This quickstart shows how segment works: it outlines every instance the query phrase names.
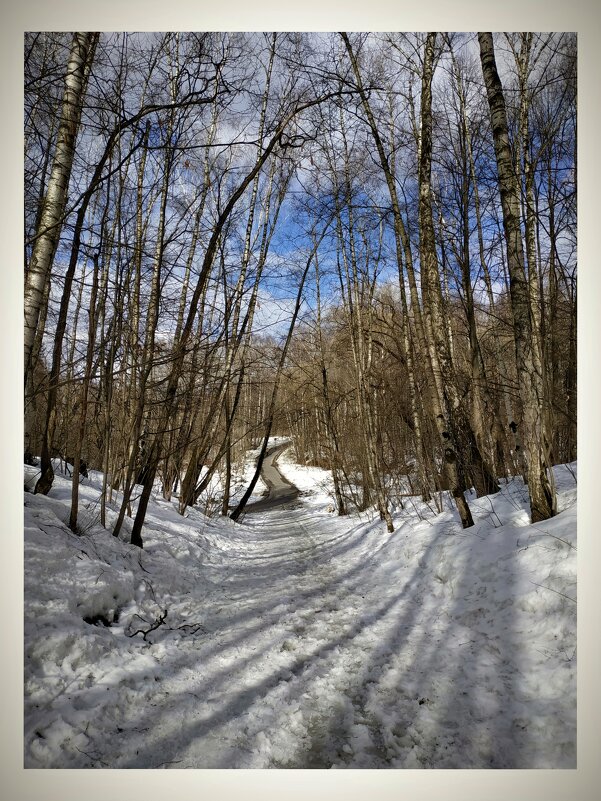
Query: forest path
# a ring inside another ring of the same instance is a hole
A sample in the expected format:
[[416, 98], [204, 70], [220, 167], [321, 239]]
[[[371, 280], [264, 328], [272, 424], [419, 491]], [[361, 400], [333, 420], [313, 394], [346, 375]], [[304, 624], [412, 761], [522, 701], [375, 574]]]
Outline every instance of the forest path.
[[[264, 586], [264, 595], [278, 597], [281, 605], [277, 620], [266, 624], [277, 645], [278, 654], [272, 657], [276, 663], [285, 655], [287, 665], [274, 690], [273, 698], [278, 697], [277, 725], [261, 730], [260, 737], [270, 754], [266, 767], [323, 768], [352, 763], [354, 754], [350, 734], [361, 727], [362, 751], [367, 745], [372, 765], [388, 766], [385, 754], [379, 749], [383, 736], [377, 724], [371, 720], [364, 707], [364, 681], [371, 659], [369, 651], [359, 634], [363, 626], [364, 602], [358, 590], [358, 569], [349, 573], [347, 560], [336, 558], [354, 549], [353, 531], [340, 533], [328, 526], [329, 521], [301, 501], [293, 503], [280, 500], [290, 485], [284, 477], [279, 488], [276, 481], [274, 506], [279, 503], [280, 509], [266, 507], [261, 515], [247, 518], [244, 523], [264, 538], [264, 559], [271, 567], [270, 583]], [[288, 741], [288, 747], [279, 754], [279, 743]], [[274, 458], [285, 450], [285, 445]]]
[[277, 459], [292, 445], [293, 441], [289, 440], [271, 447], [265, 456], [261, 471], [261, 477], [267, 486], [268, 494], [260, 500], [246, 506], [245, 512], [252, 512], [267, 511], [291, 502], [298, 497], [299, 491], [297, 487], [283, 476], [277, 466]]
[[[575, 765], [575, 549], [576, 515], [574, 477], [565, 470], [564, 512], [541, 528], [525, 526], [520, 486], [495, 499], [494, 513], [507, 523], [499, 527], [489, 525], [490, 511], [474, 502], [481, 526], [474, 532], [462, 532], [452, 512], [419, 519], [410, 508], [397, 515], [397, 530], [389, 536], [378, 518], [334, 516], [329, 495], [290, 464], [290, 475], [302, 489], [300, 497], [248, 515], [241, 524], [224, 517], [215, 522], [194, 509], [183, 519], [171, 503], [155, 499], [148, 513], [142, 554], [98, 528], [91, 537], [75, 537], [67, 528], [69, 479], [60, 479], [54, 497], [28, 495], [26, 506], [28, 627], [26, 737], [26, 767], [195, 768], [351, 768], [566, 767]], [[102, 481], [98, 473], [84, 488], [92, 504]], [[99, 612], [114, 618], [110, 626], [91, 624], [89, 617]]]
[[[181, 639], [177, 651], [165, 651], [164, 658], [172, 667], [162, 675], [160, 700], [151, 687], [148, 700], [154, 707], [152, 731], [135, 741], [135, 756], [120, 761], [122, 767], [327, 768], [336, 765], [390, 766], [381, 745], [384, 735], [365, 709], [365, 682], [373, 656], [374, 633], [366, 636], [375, 615], [366, 620], [361, 577], [365, 565], [352, 559], [360, 540], [361, 526], [332, 526], [331, 514], [311, 505], [310, 499], [298, 499], [299, 490], [279, 472], [274, 464], [290, 443], [280, 444], [270, 450], [263, 474], [271, 494], [247, 509], [254, 512], [245, 517], [245, 549], [231, 549], [228, 564], [215, 572], [216, 587], [203, 599], [203, 629], [200, 637]], [[202, 610], [190, 609], [188, 618], [198, 618]]]

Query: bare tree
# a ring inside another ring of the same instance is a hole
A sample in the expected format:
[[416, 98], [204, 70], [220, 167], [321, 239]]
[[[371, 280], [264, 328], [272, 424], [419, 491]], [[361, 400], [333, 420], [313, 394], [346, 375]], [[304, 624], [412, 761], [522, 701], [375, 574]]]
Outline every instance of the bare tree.
[[538, 522], [554, 515], [556, 511], [556, 499], [549, 477], [549, 466], [546, 454], [546, 439], [544, 429], [544, 417], [539, 411], [545, 404], [543, 378], [534, 355], [529, 284], [526, 276], [520, 222], [520, 197], [513, 165], [511, 148], [509, 142], [507, 118], [503, 89], [496, 66], [492, 33], [478, 33], [482, 67], [490, 109], [491, 124], [494, 141], [503, 214], [515, 338], [515, 346], [522, 412], [524, 443], [526, 451], [532, 522]]
[[[49, 492], [54, 479], [53, 458], [59, 454], [74, 464], [70, 526], [77, 531], [80, 500], [79, 466], [103, 470], [100, 521], [118, 535], [131, 517], [131, 542], [142, 547], [146, 509], [157, 490], [181, 512], [200, 502], [209, 513], [227, 514], [247, 449], [257, 447], [264, 456], [271, 433], [294, 435], [298, 460], [331, 468], [337, 512], [373, 506], [392, 531], [394, 509], [411, 492], [442, 509], [442, 490], [452, 492], [464, 527], [473, 523], [465, 491], [473, 486], [479, 495], [498, 490], [497, 477], [523, 472], [530, 488], [533, 521], [555, 513], [551, 464], [576, 457], [576, 47], [570, 34], [505, 34], [507, 96], [497, 73], [492, 35], [480, 33], [480, 59], [462, 34], [263, 34], [209, 33], [107, 34], [27, 34], [26, 43], [25, 368], [28, 461], [41, 454], [40, 492]], [[260, 328], [262, 297], [281, 294], [284, 274], [293, 295], [290, 328], [279, 338]], [[240, 517], [259, 472], [232, 516]]]
[[52, 166], [47, 184], [41, 182], [40, 193], [46, 191], [40, 209], [31, 254], [26, 275], [24, 308], [25, 312], [24, 364], [26, 397], [33, 394], [34, 348], [41, 318], [45, 321], [51, 270], [66, 212], [70, 179], [88, 75], [99, 36], [95, 33], [77, 32], [73, 36], [64, 83], [64, 91]]

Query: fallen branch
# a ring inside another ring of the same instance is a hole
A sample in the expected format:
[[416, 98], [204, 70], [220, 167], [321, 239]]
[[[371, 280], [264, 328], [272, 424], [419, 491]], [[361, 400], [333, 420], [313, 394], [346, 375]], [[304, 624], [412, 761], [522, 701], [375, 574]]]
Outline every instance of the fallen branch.
[[154, 623], [147, 629], [139, 629], [132, 633], [127, 634], [128, 637], [132, 638], [138, 634], [142, 634], [144, 641], [147, 641], [147, 635], [151, 632], [157, 629], [164, 623], [168, 613], [168, 609], [165, 609], [164, 613], [155, 619]]

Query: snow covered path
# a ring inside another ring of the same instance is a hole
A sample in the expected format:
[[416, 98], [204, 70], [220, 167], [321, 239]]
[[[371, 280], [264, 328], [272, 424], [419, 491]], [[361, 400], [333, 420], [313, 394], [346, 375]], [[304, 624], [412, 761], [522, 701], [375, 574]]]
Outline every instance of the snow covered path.
[[[575, 485], [571, 472], [557, 474], [564, 512], [544, 526], [528, 526], [519, 484], [491, 498], [471, 502], [478, 525], [463, 533], [452, 510], [436, 516], [417, 506], [396, 512], [394, 534], [387, 534], [378, 520], [333, 517], [325, 495], [303, 496], [288, 506], [247, 516], [241, 526], [227, 520], [210, 521], [194, 510], [184, 521], [169, 503], [156, 500], [149, 512], [143, 553], [97, 528], [80, 538], [66, 530], [68, 480], [59, 480], [51, 498], [26, 495], [26, 765], [30, 767], [211, 768], [571, 767], [575, 765], [576, 698], [575, 619]], [[87, 492], [92, 499], [99, 477], [92, 476]], [[299, 469], [289, 477], [299, 485]]]

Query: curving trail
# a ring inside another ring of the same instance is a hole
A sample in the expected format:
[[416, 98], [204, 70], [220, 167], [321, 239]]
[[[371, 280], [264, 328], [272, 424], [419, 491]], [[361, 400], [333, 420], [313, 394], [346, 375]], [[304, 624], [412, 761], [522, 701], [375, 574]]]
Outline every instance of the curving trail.
[[290, 440], [270, 448], [265, 457], [262, 467], [261, 476], [268, 489], [268, 493], [262, 500], [246, 505], [245, 512], [264, 512], [289, 503], [298, 497], [299, 491], [295, 485], [284, 477], [277, 467], [277, 460], [292, 444]]

